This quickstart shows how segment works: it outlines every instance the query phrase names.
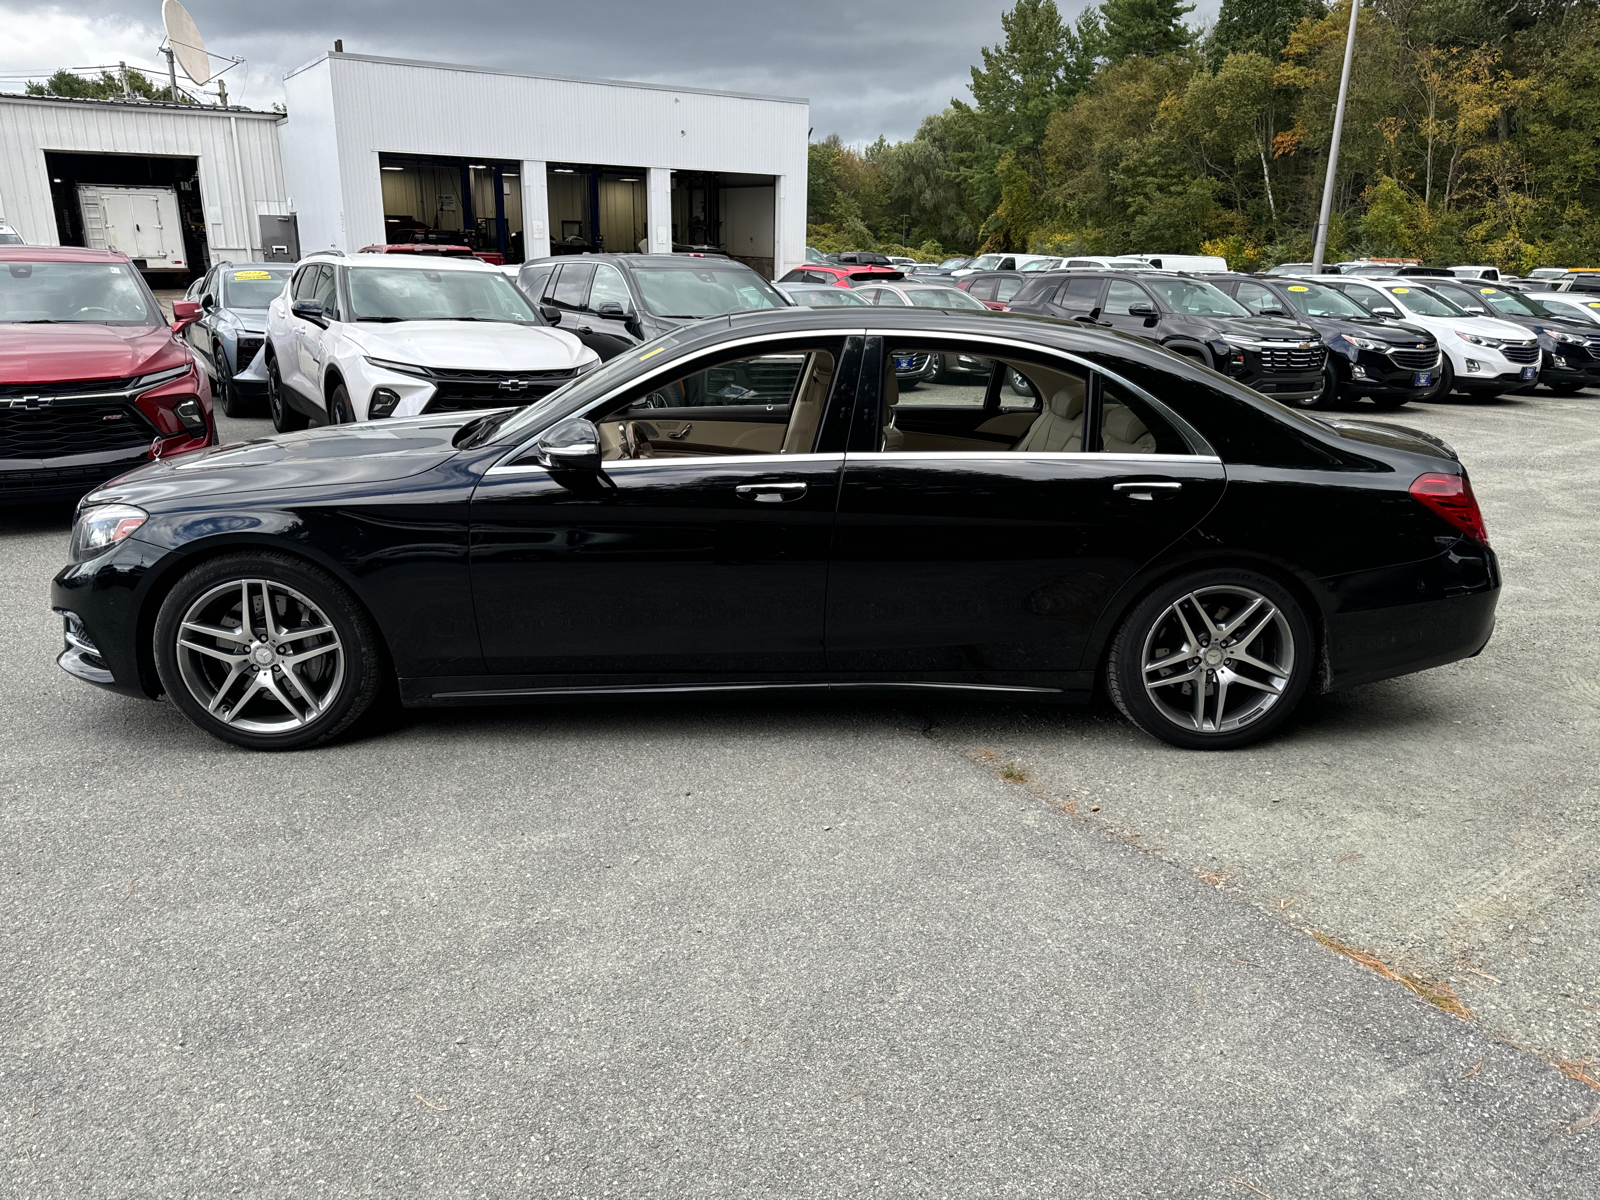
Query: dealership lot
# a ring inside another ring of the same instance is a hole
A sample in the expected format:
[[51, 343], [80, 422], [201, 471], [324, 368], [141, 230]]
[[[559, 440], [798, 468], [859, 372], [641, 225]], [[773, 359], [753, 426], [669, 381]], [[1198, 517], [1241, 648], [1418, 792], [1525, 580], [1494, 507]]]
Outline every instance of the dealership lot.
[[[1238, 755], [1190, 755], [1149, 741], [1107, 710], [960, 704], [699, 704], [417, 713], [383, 735], [299, 755], [251, 755], [205, 739], [172, 709], [94, 692], [54, 669], [60, 623], [44, 609], [45, 583], [63, 558], [68, 512], [6, 513], [0, 529], [9, 653], [0, 669], [5, 775], [5, 1180], [22, 1195], [122, 1195], [134, 1167], [147, 1194], [551, 1194], [1179, 1194], [1364, 1195], [1581, 1195], [1600, 1163], [1600, 1095], [1537, 1062], [1600, 1056], [1600, 812], [1592, 541], [1597, 396], [1418, 405], [1384, 419], [1443, 435], [1468, 461], [1507, 577], [1496, 638], [1477, 660], [1311, 702], [1286, 735]], [[1375, 952], [1397, 968], [1449, 983], [1478, 1020], [1460, 1023], [1314, 943], [1302, 928]], [[224, 438], [266, 431], [266, 422], [224, 422]]]

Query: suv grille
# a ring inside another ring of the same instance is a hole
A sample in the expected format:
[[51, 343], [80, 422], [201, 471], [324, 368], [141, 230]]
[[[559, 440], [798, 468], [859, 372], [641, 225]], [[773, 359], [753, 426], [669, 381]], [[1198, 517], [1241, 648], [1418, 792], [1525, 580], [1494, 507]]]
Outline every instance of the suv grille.
[[132, 405], [113, 402], [58, 403], [32, 408], [6, 406], [0, 409], [0, 459], [54, 458], [63, 456], [148, 447], [157, 432]]
[[1515, 363], [1530, 364], [1538, 362], [1540, 358], [1540, 351], [1537, 345], [1531, 346], [1509, 346], [1503, 347], [1502, 352], [1508, 360]]
[[1390, 359], [1396, 366], [1409, 370], [1428, 370], [1437, 366], [1439, 361], [1439, 352], [1436, 347], [1424, 350], [1393, 348], [1387, 352]]
[[1274, 371], [1304, 373], [1321, 369], [1325, 356], [1325, 351], [1319, 346], [1305, 349], [1295, 348], [1267, 348], [1260, 352], [1261, 366], [1264, 371]]
[[423, 411], [430, 414], [523, 405], [543, 397], [575, 376], [576, 370], [505, 372], [483, 372], [463, 370], [431, 369], [429, 373], [437, 390]]
[[99, 379], [23, 384], [0, 384], [0, 401], [35, 396], [59, 396], [125, 392], [132, 388], [138, 377]]

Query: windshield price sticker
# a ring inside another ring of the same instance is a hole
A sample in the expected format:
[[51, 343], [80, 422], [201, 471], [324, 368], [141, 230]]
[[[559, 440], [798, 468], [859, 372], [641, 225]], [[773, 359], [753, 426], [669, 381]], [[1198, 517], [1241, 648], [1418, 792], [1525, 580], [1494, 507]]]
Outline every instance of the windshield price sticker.
[[1480, 293], [1484, 295], [1492, 295], [1497, 293], [1497, 289], [1493, 288], [1480, 288]]
[[260, 270], [244, 270], [235, 272], [233, 276], [235, 281], [247, 281], [268, 280], [272, 279], [271, 272]]
[[1409, 288], [1397, 287], [1390, 290], [1395, 294], [1399, 295], [1404, 294], [1409, 294]]
[[1291, 292], [1305, 292], [1309, 291], [1309, 288], [1303, 285], [1291, 285], [1286, 289]]

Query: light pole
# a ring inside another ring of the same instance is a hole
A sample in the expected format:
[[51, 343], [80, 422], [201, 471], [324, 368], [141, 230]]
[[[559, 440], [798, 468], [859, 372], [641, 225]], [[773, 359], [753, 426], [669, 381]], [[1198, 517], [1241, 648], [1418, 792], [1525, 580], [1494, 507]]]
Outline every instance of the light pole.
[[1351, 72], [1360, 0], [1350, 0], [1351, 10], [1340, 85], [1329, 153], [1327, 170], [1318, 224], [1316, 228], [1312, 267], [1313, 274], [1320, 273], [1324, 264], [1328, 230], [1336, 181], [1337, 164]]
[[908, 214], [902, 214], [902, 240], [901, 245], [903, 249], [906, 245], [906, 241], [908, 236]]

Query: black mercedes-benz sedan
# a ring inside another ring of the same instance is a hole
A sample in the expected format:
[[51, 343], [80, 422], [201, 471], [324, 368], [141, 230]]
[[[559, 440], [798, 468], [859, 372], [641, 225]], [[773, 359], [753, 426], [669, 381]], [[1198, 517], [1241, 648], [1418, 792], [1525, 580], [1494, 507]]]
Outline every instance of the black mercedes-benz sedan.
[[[241, 745], [269, 750], [315, 745], [350, 727], [385, 692], [412, 706], [661, 694], [840, 689], [957, 690], [1008, 698], [1086, 700], [1101, 686], [1137, 726], [1177, 747], [1238, 748], [1278, 729], [1304, 695], [1420, 670], [1475, 655], [1490, 637], [1500, 579], [1464, 465], [1438, 438], [1383, 423], [1310, 418], [1142, 338], [1045, 319], [940, 310], [780, 309], [708, 320], [635, 348], [526, 408], [319, 428], [152, 464], [100, 487], [83, 501], [51, 601], [66, 623], [61, 665], [77, 677], [137, 698], [168, 696], [203, 730]], [[895, 360], [920, 353], [989, 363], [899, 395]]]

